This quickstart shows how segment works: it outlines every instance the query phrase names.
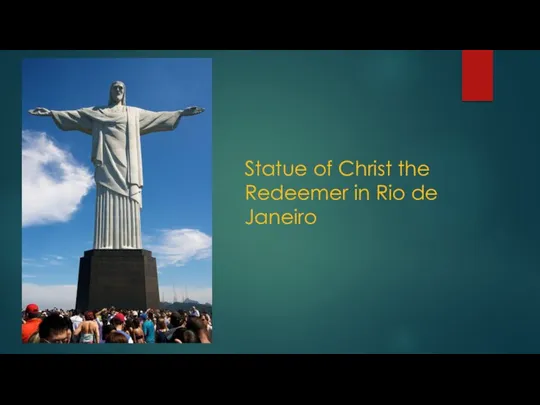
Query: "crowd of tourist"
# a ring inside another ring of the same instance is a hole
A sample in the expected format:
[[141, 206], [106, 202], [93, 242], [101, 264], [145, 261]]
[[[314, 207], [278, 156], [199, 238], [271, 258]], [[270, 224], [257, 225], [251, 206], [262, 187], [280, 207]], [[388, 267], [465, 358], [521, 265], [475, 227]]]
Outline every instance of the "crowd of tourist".
[[73, 310], [65, 311], [57, 308], [42, 310], [35, 304], [30, 304], [23, 310], [22, 323], [22, 343], [58, 343], [62, 344], [75, 343], [85, 344], [110, 343], [144, 344], [163, 343], [212, 343], [212, 323], [210, 315], [205, 312], [201, 312], [194, 306], [188, 311], [173, 311], [156, 309], [138, 310], [118, 310], [114, 308], [104, 308], [98, 311], [89, 311], [82, 313]]

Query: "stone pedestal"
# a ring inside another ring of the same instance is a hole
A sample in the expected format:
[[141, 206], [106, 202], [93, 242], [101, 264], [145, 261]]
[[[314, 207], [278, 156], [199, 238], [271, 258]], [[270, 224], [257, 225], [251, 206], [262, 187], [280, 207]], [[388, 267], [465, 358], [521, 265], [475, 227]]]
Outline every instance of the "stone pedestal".
[[149, 308], [159, 308], [160, 302], [156, 260], [148, 250], [88, 250], [80, 260], [76, 305], [76, 309], [80, 311], [95, 310], [113, 306], [119, 309], [132, 309], [145, 310]]

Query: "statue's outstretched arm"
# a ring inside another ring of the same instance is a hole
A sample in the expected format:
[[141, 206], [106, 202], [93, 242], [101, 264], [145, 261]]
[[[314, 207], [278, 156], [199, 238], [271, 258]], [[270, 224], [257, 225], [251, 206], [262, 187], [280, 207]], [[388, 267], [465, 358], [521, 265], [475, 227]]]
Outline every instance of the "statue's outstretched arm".
[[50, 110], [46, 108], [39, 107], [28, 111], [30, 114], [36, 116], [46, 116], [51, 117], [58, 128], [64, 131], [79, 131], [91, 135], [93, 127], [92, 120], [87, 114], [83, 113], [83, 109], [62, 111], [54, 110]]
[[192, 107], [187, 107], [186, 109], [182, 110], [181, 116], [192, 116], [197, 115], [205, 111], [205, 109], [201, 107], [198, 107], [194, 106]]
[[51, 116], [52, 114], [50, 110], [46, 108], [38, 107], [37, 108], [29, 110], [29, 112], [31, 115], [40, 116]]

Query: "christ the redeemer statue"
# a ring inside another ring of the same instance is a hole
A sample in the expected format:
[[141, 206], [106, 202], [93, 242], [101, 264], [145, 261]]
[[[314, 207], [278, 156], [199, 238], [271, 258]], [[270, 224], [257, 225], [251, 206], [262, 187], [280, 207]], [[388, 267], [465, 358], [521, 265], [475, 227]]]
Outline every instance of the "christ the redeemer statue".
[[142, 249], [140, 212], [142, 205], [143, 174], [140, 136], [154, 132], [174, 130], [182, 117], [200, 114], [205, 110], [199, 107], [189, 107], [183, 110], [160, 112], [154, 112], [126, 105], [126, 89], [124, 83], [118, 81], [111, 84], [108, 106], [91, 107], [65, 111], [57, 111], [39, 107], [28, 112], [34, 116], [51, 116], [58, 128], [64, 131], [79, 131], [92, 136], [92, 152], [91, 159], [95, 168], [96, 200], [94, 239], [94, 249]]

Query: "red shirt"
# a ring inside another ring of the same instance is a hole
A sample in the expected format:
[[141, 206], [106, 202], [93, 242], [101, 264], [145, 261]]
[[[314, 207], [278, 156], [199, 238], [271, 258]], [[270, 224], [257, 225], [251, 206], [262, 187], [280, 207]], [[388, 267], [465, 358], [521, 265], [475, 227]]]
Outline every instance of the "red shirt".
[[24, 343], [28, 343], [28, 339], [35, 333], [38, 331], [40, 323], [41, 323], [42, 319], [38, 318], [32, 318], [34, 319], [29, 319], [25, 322], [27, 323], [22, 324], [22, 342]]

